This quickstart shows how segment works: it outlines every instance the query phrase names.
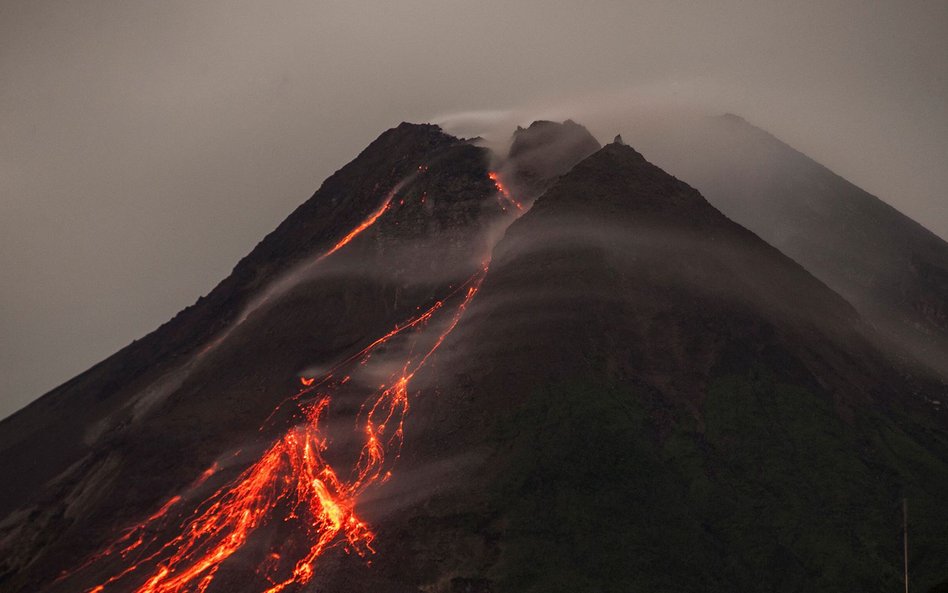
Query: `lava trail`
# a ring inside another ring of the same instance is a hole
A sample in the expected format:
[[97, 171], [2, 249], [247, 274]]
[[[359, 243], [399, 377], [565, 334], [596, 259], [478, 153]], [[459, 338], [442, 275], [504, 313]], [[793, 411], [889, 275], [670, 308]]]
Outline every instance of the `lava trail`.
[[[141, 593], [203, 593], [210, 587], [227, 560], [244, 550], [241, 561], [246, 562], [248, 542], [255, 533], [288, 529], [305, 537], [284, 538], [255, 563], [261, 593], [276, 593], [307, 584], [314, 576], [317, 559], [328, 549], [338, 545], [361, 556], [373, 551], [374, 531], [356, 512], [356, 502], [369, 486], [388, 480], [403, 443], [405, 418], [410, 408], [410, 383], [455, 328], [481, 286], [489, 267], [489, 254], [480, 268], [450, 293], [335, 366], [322, 377], [301, 377], [302, 389], [292, 398], [298, 407], [298, 421], [237, 477], [216, 490], [187, 515], [182, 508], [183, 502], [219, 469], [216, 465], [208, 469], [186, 493], [172, 497], [142, 523], [124, 532], [120, 538], [73, 572], [63, 575], [59, 581], [75, 576], [77, 572], [120, 562], [125, 566], [86, 592], [99, 593], [117, 590]], [[335, 394], [350, 381], [353, 372], [370, 363], [374, 354], [395, 338], [408, 341], [405, 358], [365, 400], [355, 422], [362, 437], [361, 449], [348, 471], [340, 473], [325, 457], [330, 444], [321, 424]], [[338, 251], [390, 209], [392, 193], [377, 210], [318, 259], [322, 260]], [[175, 535], [162, 544], [157, 534], [167, 531], [175, 508], [180, 522]], [[504, 193], [494, 173], [490, 174], [500, 193]]]
[[512, 205], [522, 214], [525, 210], [524, 206], [519, 201], [515, 199], [507, 186], [501, 179], [498, 172], [492, 171], [488, 175], [493, 182], [498, 194], [503, 200], [501, 203], [503, 207], [504, 202]]
[[366, 229], [373, 225], [390, 207], [394, 196], [403, 184], [399, 184], [392, 191], [387, 194], [386, 198], [380, 206], [361, 223], [341, 239], [335, 245], [316, 260], [317, 263], [330, 256], [349, 243]]
[[222, 343], [256, 311], [276, 297], [284, 293], [294, 285], [299, 275], [305, 274], [306, 270], [317, 265], [350, 243], [358, 236], [371, 227], [388, 211], [392, 208], [395, 196], [416, 179], [419, 174], [428, 170], [422, 165], [418, 170], [397, 183], [386, 194], [380, 205], [361, 222], [326, 251], [300, 268], [295, 269], [286, 274], [283, 280], [279, 281], [260, 298], [248, 304], [233, 323], [219, 335], [212, 340], [199, 351], [197, 359], [200, 359], [212, 352]]

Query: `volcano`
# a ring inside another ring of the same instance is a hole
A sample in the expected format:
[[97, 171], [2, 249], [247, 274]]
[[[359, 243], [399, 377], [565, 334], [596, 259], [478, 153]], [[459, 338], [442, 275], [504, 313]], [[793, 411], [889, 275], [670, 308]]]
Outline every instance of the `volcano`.
[[213, 291], [160, 328], [0, 423], [1, 586], [4, 591], [183, 592], [371, 591], [469, 593], [520, 591], [842, 591], [894, 589], [902, 583], [902, 503], [908, 500], [912, 585], [926, 589], [947, 578], [948, 418], [944, 377], [876, 324], [817, 271], [725, 216], [693, 189], [618, 140], [603, 147], [578, 123], [537, 122], [515, 133], [508, 153], [501, 156], [431, 125], [402, 124], [382, 134], [262, 241]]

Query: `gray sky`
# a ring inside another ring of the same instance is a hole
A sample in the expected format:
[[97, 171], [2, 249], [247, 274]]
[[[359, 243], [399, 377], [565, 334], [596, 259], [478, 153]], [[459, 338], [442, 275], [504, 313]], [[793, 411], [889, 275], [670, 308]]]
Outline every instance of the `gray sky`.
[[509, 110], [518, 121], [575, 106], [576, 118], [603, 105], [620, 115], [625, 103], [677, 103], [743, 115], [946, 237], [948, 233], [948, 11], [947, 1], [601, 1], [286, 1], [4, 0], [0, 5], [0, 319], [0, 418], [151, 330], [210, 289], [329, 174], [344, 164], [383, 130], [403, 120], [426, 121], [465, 111]]

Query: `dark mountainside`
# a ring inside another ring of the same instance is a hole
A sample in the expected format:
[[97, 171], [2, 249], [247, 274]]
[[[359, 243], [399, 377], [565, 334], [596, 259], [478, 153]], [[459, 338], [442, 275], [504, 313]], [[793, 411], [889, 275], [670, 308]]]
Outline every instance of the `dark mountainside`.
[[948, 376], [948, 243], [893, 208], [764, 131], [733, 115], [727, 115], [691, 123], [686, 127], [665, 126], [655, 130], [644, 129], [632, 140], [641, 141], [647, 156], [694, 185], [729, 217], [751, 230], [800, 263], [852, 303], [899, 347]]
[[[443, 491], [380, 525], [383, 537], [372, 572], [426, 591], [889, 591], [901, 585], [900, 497], [912, 501], [912, 582], [923, 591], [948, 574], [944, 493], [948, 487], [948, 420], [918, 394], [945, 396], [942, 384], [909, 380], [868, 342], [872, 335], [847, 303], [786, 257], [712, 208], [697, 192], [648, 163], [633, 149], [613, 143], [578, 165], [549, 189], [494, 249], [494, 261], [480, 296], [439, 360], [442, 384], [438, 398], [421, 397], [409, 432], [406, 470], [478, 450], [482, 456], [455, 474], [456, 491]], [[324, 590], [359, 590], [349, 565]]]
[[[581, 125], [541, 122], [517, 133], [502, 176], [525, 193], [543, 194], [494, 248], [489, 271], [461, 321], [414, 380], [402, 454], [393, 477], [361, 497], [356, 511], [376, 530], [375, 554], [362, 558], [338, 545], [321, 558], [309, 590], [468, 593], [528, 591], [882, 591], [901, 586], [900, 500], [910, 499], [913, 590], [925, 590], [947, 577], [948, 416], [930, 400], [946, 400], [944, 385], [887, 353], [853, 307], [785, 255], [722, 215], [695, 191], [619, 143], [599, 148]], [[0, 498], [1, 591], [78, 591], [103, 582], [125, 565], [114, 560], [53, 582], [193, 482], [213, 461], [228, 460], [199, 495], [232, 479], [294, 420], [284, 411], [265, 424], [268, 414], [308, 376], [359, 350], [418, 311], [443, 300], [483, 264], [496, 230], [510, 220], [488, 174], [489, 152], [430, 127], [404, 124], [382, 135], [261, 243], [212, 293], [162, 327], [0, 424], [0, 475], [15, 476]], [[220, 571], [207, 593], [264, 591], [253, 555], [284, 544], [272, 525]], [[389, 194], [391, 206], [332, 258], [319, 258], [377, 211]], [[343, 391], [341, 407], [329, 409], [337, 427], [353, 420], [361, 399]], [[129, 579], [103, 591], [133, 591], [142, 582]], [[345, 432], [330, 426], [330, 436], [349, 451]]]

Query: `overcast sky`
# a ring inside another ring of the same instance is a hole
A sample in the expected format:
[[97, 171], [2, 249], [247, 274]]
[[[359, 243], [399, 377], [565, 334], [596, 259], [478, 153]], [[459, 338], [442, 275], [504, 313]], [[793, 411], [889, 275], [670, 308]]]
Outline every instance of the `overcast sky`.
[[385, 129], [403, 121], [426, 121], [465, 111], [512, 110], [524, 123], [554, 106], [576, 105], [577, 115], [601, 103], [615, 106], [642, 99], [693, 104], [714, 113], [732, 110], [778, 136], [946, 237], [948, 226], [948, 2], [827, 0], [798, 2], [774, 1], [436, 1], [360, 2], [352, 1], [2, 0], [0, 18], [0, 418], [158, 326], [225, 277], [235, 263], [331, 174]]

